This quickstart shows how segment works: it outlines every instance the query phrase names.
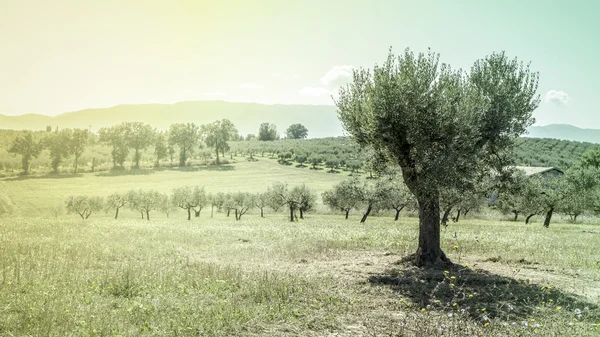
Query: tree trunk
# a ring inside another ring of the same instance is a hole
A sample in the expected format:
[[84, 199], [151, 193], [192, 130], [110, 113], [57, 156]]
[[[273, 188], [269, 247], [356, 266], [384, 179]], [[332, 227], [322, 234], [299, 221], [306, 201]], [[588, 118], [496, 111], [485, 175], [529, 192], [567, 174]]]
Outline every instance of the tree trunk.
[[303, 219], [303, 210], [304, 209], [300, 208], [299, 207], [300, 219]]
[[290, 221], [293, 222], [294, 222], [294, 207], [292, 206], [290, 206]]
[[145, 212], [141, 211], [141, 219], [144, 219], [144, 213]]
[[75, 174], [77, 173], [78, 165], [78, 155], [75, 155], [74, 171], [74, 175]]
[[218, 166], [220, 162], [219, 155], [219, 151], [218, 147], [215, 146], [216, 152], [216, 163]]
[[148, 221], [150, 220], [149, 211], [148, 209], [146, 212], [146, 217]]
[[529, 224], [530, 218], [534, 216], [535, 214], [536, 213], [532, 214], [531, 214], [526, 217], [525, 224]]
[[82, 213], [78, 213], [82, 219], [85, 219], [84, 214]]
[[549, 211], [546, 214], [545, 221], [544, 219], [544, 224], [543, 224], [545, 228], [548, 228], [550, 224], [551, 219], [553, 214], [554, 209], [552, 206]]
[[519, 211], [514, 210], [511, 212], [513, 212], [515, 216], [514, 217], [513, 221], [517, 221], [518, 217]]
[[423, 196], [418, 200], [419, 208], [419, 245], [416, 254], [416, 264], [419, 266], [423, 266], [440, 262], [450, 262], [450, 261], [440, 247], [440, 217], [439, 196], [435, 194], [432, 196]]
[[458, 209], [457, 211], [457, 215], [454, 221], [454, 222], [458, 222], [461, 214], [461, 209]]
[[214, 205], [211, 204], [211, 218], [213, 218]]
[[576, 222], [577, 220], [577, 218], [579, 214], [575, 214], [573, 220], [573, 222]]
[[115, 221], [118, 217], [119, 211], [119, 207], [117, 207], [116, 210], [115, 217]]
[[235, 210], [235, 219], [238, 220], [239, 220], [238, 211], [237, 207]]
[[188, 216], [188, 220], [191, 220], [191, 209], [189, 206], [187, 209]]
[[194, 210], [195, 214], [195, 216], [197, 219], [200, 215], [200, 210], [196, 211], [197, 210]]
[[[448, 218], [450, 213], [452, 209], [452, 207], [448, 208], [445, 211], [441, 221], [442, 225], [447, 226]], [[439, 205], [438, 208], [439, 210]]]
[[468, 209], [464, 211], [463, 216], [465, 219], [470, 210]]
[[261, 213], [259, 214], [261, 214], [261, 218], [264, 218], [264, 214], [262, 206], [260, 209]]
[[349, 216], [350, 208], [347, 208], [345, 211], [345, 219], [348, 219]]
[[405, 207], [402, 207], [394, 209], [396, 210], [396, 212], [395, 216], [394, 221], [397, 221], [399, 219], [399, 215], [402, 210]]
[[138, 169], [139, 169], [139, 165], [140, 157], [139, 149], [137, 147], [135, 150], [135, 168]]
[[372, 205], [369, 205], [366, 212], [364, 214], [360, 222], [363, 223], [364, 223], [372, 210]]
[[186, 159], [186, 151], [185, 147], [181, 149], [180, 158], [179, 166], [184, 168], [187, 157]]
[[230, 215], [230, 210], [232, 209], [228, 208], [227, 213], [227, 217], [231, 216]]

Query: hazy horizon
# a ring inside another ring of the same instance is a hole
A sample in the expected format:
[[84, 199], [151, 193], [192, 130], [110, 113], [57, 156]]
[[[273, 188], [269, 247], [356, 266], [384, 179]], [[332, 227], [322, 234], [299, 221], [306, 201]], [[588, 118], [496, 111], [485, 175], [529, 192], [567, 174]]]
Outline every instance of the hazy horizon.
[[390, 45], [397, 54], [408, 48], [418, 52], [426, 51], [428, 47], [441, 54], [441, 60], [457, 68], [467, 69], [476, 60], [495, 51], [505, 50], [509, 56], [531, 64], [531, 68], [540, 73], [539, 93], [543, 101], [534, 114], [536, 125], [561, 124], [600, 128], [600, 119], [595, 116], [598, 105], [594, 97], [599, 88], [591, 74], [600, 72], [599, 66], [594, 57], [596, 49], [590, 45], [600, 27], [594, 16], [600, 4], [581, 1], [552, 4], [540, 1], [464, 2], [459, 5], [449, 3], [380, 1], [344, 1], [288, 3], [268, 0], [255, 2], [227, 1], [216, 3], [206, 1], [160, 2], [85, 2], [70, 0], [54, 2], [4, 0], [0, 14], [0, 33], [5, 49], [0, 55], [0, 88], [6, 95], [0, 103], [0, 114], [11, 116], [34, 114], [53, 116], [67, 112], [129, 104], [171, 104], [184, 101], [218, 100], [266, 104], [333, 105], [331, 97], [350, 77], [352, 70], [360, 67], [369, 68], [384, 61]]

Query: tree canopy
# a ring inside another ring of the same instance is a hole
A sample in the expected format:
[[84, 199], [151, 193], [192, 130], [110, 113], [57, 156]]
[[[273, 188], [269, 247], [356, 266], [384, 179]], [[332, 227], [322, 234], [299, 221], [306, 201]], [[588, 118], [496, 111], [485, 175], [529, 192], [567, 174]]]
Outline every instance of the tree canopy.
[[307, 138], [308, 134], [308, 130], [304, 125], [300, 124], [291, 124], [286, 131], [286, 137], [289, 139], [302, 139]]
[[458, 188], [484, 170], [494, 170], [501, 175], [506, 172], [505, 167], [511, 163], [511, 158], [508, 154], [515, 138], [524, 133], [534, 121], [532, 114], [539, 104], [539, 98], [537, 94], [538, 74], [530, 71], [529, 66], [510, 59], [503, 53], [494, 53], [474, 63], [470, 71], [454, 70], [450, 66], [439, 61], [439, 55], [432, 52], [416, 54], [407, 49], [403, 54], [396, 56], [390, 52], [383, 65], [374, 67], [372, 71], [363, 69], [354, 71], [352, 83], [340, 89], [336, 104], [344, 129], [352, 135], [360, 145], [371, 149], [386, 162], [401, 166], [403, 181], [418, 200], [420, 221], [419, 244], [414, 259], [419, 266], [442, 261], [449, 261], [440, 247], [440, 190], [447, 188]]

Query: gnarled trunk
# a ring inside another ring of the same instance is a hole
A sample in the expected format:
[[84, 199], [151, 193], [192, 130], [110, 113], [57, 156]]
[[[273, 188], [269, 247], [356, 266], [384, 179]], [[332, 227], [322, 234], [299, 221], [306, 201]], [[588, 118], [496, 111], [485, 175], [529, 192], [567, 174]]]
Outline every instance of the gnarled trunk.
[[119, 211], [119, 207], [117, 207], [116, 210], [115, 217], [115, 221], [118, 217]]
[[264, 218], [264, 211], [262, 207], [260, 209], [261, 214], [260, 212], [261, 219], [262, 218]]
[[290, 222], [294, 222], [294, 207], [292, 206], [290, 206]]
[[187, 209], [188, 216], [188, 220], [191, 220], [191, 209], [189, 206]]
[[303, 216], [303, 210], [304, 209], [300, 208], [299, 207], [300, 219], [304, 219]]
[[544, 227], [548, 228], [550, 224], [551, 219], [553, 214], [554, 209], [552, 206], [547, 213], [544, 221]]
[[372, 210], [372, 205], [369, 205], [366, 212], [364, 213], [362, 218], [360, 222], [363, 223], [364, 223]]
[[149, 221], [150, 220], [149, 211], [148, 209], [146, 212], [146, 219]]
[[348, 209], [345, 209], [345, 219], [348, 219], [350, 210], [350, 208], [346, 208]]
[[526, 217], [525, 224], [529, 224], [530, 218], [534, 216], [535, 214], [536, 213], [532, 214], [531, 214]]
[[517, 221], [519, 213], [519, 211], [515, 210], [511, 211], [513, 212], [515, 216], [514, 217], [513, 221]]
[[421, 266], [442, 262], [450, 262], [450, 261], [440, 247], [440, 217], [439, 196], [435, 194], [432, 196], [422, 196], [418, 199], [419, 211], [419, 245], [416, 254], [416, 265]]

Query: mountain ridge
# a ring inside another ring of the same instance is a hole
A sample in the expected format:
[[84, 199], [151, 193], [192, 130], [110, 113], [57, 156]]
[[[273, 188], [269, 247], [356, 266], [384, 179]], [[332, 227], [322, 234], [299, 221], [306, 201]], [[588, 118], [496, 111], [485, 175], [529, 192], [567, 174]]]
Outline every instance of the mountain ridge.
[[[102, 127], [115, 125], [124, 121], [140, 121], [145, 122], [159, 129], [166, 129], [173, 123], [193, 122], [199, 124], [206, 124], [218, 119], [226, 118], [234, 122], [241, 134], [257, 133], [260, 124], [266, 122], [275, 124], [280, 134], [283, 136], [288, 126], [295, 123], [304, 124], [308, 129], [310, 138], [343, 136], [343, 130], [336, 113], [336, 107], [332, 105], [264, 104], [245, 102], [212, 101], [184, 101], [170, 104], [160, 103], [138, 104], [122, 104], [105, 108], [91, 108], [66, 112], [53, 116], [31, 113], [13, 116], [0, 115], [0, 129], [45, 130], [47, 126], [63, 128], [90, 128], [95, 131]], [[525, 137], [536, 138], [548, 138], [595, 143], [600, 143], [600, 129], [581, 128], [568, 124], [550, 124], [530, 127]]]

